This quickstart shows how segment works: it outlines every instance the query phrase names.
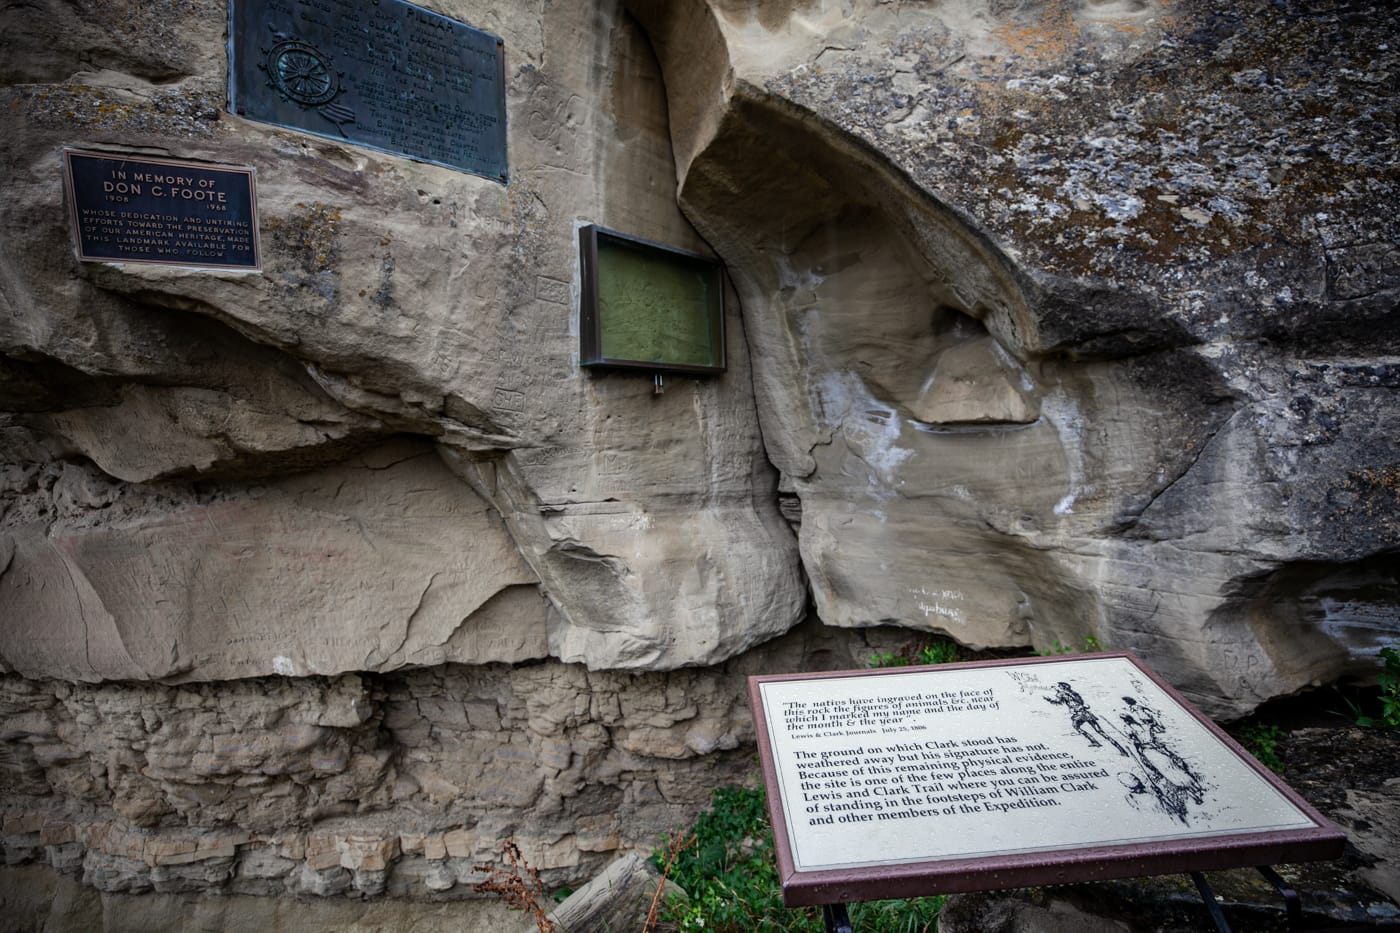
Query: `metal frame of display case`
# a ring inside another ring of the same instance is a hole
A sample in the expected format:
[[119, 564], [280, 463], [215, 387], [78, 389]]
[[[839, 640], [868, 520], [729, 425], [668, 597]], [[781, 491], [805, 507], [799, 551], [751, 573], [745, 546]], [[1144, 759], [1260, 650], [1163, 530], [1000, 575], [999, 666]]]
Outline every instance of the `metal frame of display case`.
[[[580, 324], [580, 365], [587, 368], [609, 368], [639, 370], [656, 373], [658, 388], [661, 374], [670, 373], [701, 376], [723, 373], [727, 368], [724, 290], [726, 281], [722, 265], [710, 257], [625, 234], [593, 224], [580, 227], [579, 238], [581, 277]], [[717, 342], [718, 364], [709, 366], [666, 361], [603, 356], [603, 325], [599, 295], [599, 263], [600, 241], [605, 249], [609, 246], [635, 251], [659, 259], [702, 266], [710, 274], [709, 285], [716, 299], [709, 327]]]

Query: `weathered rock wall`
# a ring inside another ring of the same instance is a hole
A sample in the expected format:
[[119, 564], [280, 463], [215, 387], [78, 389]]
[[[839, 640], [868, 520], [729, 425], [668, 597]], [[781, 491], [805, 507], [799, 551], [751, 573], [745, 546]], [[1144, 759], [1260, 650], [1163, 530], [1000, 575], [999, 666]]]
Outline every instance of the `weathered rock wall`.
[[986, 645], [1101, 642], [1138, 651], [1210, 710], [1237, 713], [1265, 699], [1372, 667], [1377, 648], [1396, 637], [1396, 292], [1396, 195], [1393, 13], [1368, 4], [1083, 3], [926, 5], [654, 3], [632, 2], [657, 46], [671, 100], [682, 207], [729, 264], [743, 299], [766, 447], [801, 509], [801, 552], [822, 620], [835, 625], [903, 624]]
[[[0, 581], [0, 601], [18, 622], [0, 652], [9, 668], [36, 675], [207, 678], [383, 669], [417, 662], [514, 660], [546, 654], [596, 667], [667, 668], [720, 661], [791, 628], [805, 607], [793, 537], [776, 510], [774, 474], [763, 456], [742, 339], [730, 340], [730, 370], [720, 379], [675, 381], [662, 397], [636, 377], [579, 374], [577, 358], [576, 227], [594, 221], [659, 241], [706, 249], [677, 210], [663, 91], [654, 58], [640, 29], [616, 7], [521, 9], [505, 19], [467, 2], [442, 11], [502, 35], [509, 54], [510, 186], [240, 119], [222, 110], [224, 3], [179, 6], [14, 8], [4, 15], [12, 65], [5, 106], [3, 225], [33, 233], [6, 241], [0, 299], [6, 415], [6, 552], [17, 555]], [[260, 274], [75, 262], [70, 251], [58, 154], [65, 144], [254, 166], [266, 263]], [[347, 479], [345, 458], [397, 434], [432, 440], [456, 480], [440, 468], [418, 481], [363, 460], [378, 489]], [[495, 622], [443, 649], [447, 636], [490, 598], [515, 585], [539, 586], [552, 607], [522, 606], [520, 644], [492, 647]], [[101, 489], [58, 516], [45, 475], [91, 469]], [[86, 638], [121, 648], [94, 663], [71, 649]], [[275, 516], [281, 543], [241, 550]], [[129, 57], [165, 62], [169, 70], [115, 67]], [[30, 650], [20, 634], [35, 631], [56, 646]], [[291, 471], [310, 471], [294, 491], [277, 484]], [[182, 628], [174, 653], [165, 636]]]
[[[885, 626], [948, 634], [970, 646], [1102, 643], [1133, 650], [1211, 712], [1224, 714], [1371, 667], [1378, 646], [1399, 639], [1400, 353], [1395, 13], [1374, 3], [1087, 2], [923, 4], [824, 1], [429, 4], [505, 39], [509, 185], [243, 119], [226, 111], [226, 5], [220, 0], [126, 4], [53, 2], [0, 8], [0, 702], [1, 827], [11, 862], [48, 862], [104, 892], [468, 896], [473, 867], [513, 835], [553, 883], [578, 883], [623, 848], [645, 847], [750, 767], [743, 673], [860, 665]], [[74, 260], [59, 155], [66, 145], [255, 167], [265, 267], [254, 275]], [[721, 257], [730, 277], [728, 372], [716, 378], [651, 380], [579, 369], [577, 229], [588, 222]]]
[[80, 680], [218, 680], [277, 673], [291, 676], [388, 669], [447, 661], [518, 661], [547, 656], [550, 606], [539, 594], [537, 580], [493, 510], [448, 470], [426, 443], [405, 440], [378, 447], [321, 470], [251, 484], [206, 482], [197, 491], [178, 484], [121, 488], [93, 468], [69, 461], [55, 469], [28, 467], [12, 507], [32, 511], [36, 519], [11, 531], [7, 573], [0, 581], [13, 621], [27, 631], [7, 644], [6, 662], [17, 673]]
[[[2, 192], [0, 249], [0, 662], [6, 695], [0, 753], [7, 863], [46, 863], [110, 897], [205, 891], [257, 895], [472, 897], [473, 870], [513, 837], [552, 884], [581, 883], [623, 847], [647, 847], [749, 768], [740, 669], [618, 674], [722, 663], [789, 631], [806, 613], [794, 534], [778, 512], [776, 476], [763, 454], [737, 303], [730, 301], [729, 371], [720, 379], [672, 379], [657, 397], [649, 379], [578, 371], [577, 227], [592, 222], [699, 251], [708, 249], [678, 211], [663, 84], [647, 39], [619, 6], [437, 4], [441, 12], [501, 34], [506, 43], [510, 186], [241, 119], [224, 110], [226, 4], [41, 4], [0, 10]], [[264, 269], [256, 274], [75, 262], [69, 243], [60, 155], [64, 145], [255, 167]], [[750, 659], [748, 669], [807, 666], [827, 649], [800, 642]]]
[[174, 893], [465, 898], [483, 877], [475, 868], [499, 860], [501, 842], [514, 839], [549, 885], [579, 884], [623, 850], [649, 847], [691, 817], [713, 788], [751, 778], [753, 730], [744, 683], [748, 675], [766, 671], [849, 667], [898, 635], [889, 631], [873, 644], [811, 624], [719, 667], [665, 673], [597, 672], [552, 661], [527, 665], [442, 665], [384, 674], [260, 678], [177, 685], [125, 682], [85, 683], [0, 677], [0, 784], [5, 790], [0, 832], [6, 864], [45, 863], [109, 894]]

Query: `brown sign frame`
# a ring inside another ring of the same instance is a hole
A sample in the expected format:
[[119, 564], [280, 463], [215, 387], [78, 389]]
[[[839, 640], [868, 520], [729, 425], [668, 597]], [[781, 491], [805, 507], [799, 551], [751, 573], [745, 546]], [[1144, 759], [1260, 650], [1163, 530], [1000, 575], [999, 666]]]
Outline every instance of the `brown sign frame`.
[[[579, 228], [581, 284], [580, 307], [580, 365], [585, 368], [606, 368], [699, 376], [719, 375], [727, 371], [726, 294], [728, 284], [723, 265], [711, 257], [644, 239], [594, 224], [587, 224]], [[712, 364], [691, 364], [669, 359], [644, 359], [631, 356], [608, 356], [605, 351], [609, 323], [605, 318], [601, 294], [605, 286], [601, 281], [604, 273], [600, 266], [600, 252], [606, 249], [630, 252], [656, 263], [687, 267], [704, 273], [709, 296], [714, 299], [704, 319], [711, 336]]]
[[[1337, 858], [1343, 851], [1345, 835], [1130, 652], [1103, 652], [1083, 655], [974, 662], [923, 667], [750, 676], [748, 684], [784, 902], [788, 906], [817, 905], [1080, 882]], [[853, 678], [877, 678], [920, 672], [935, 674], [986, 668], [1026, 668], [1092, 658], [1124, 658], [1312, 823], [1310, 828], [1176, 838], [1149, 842], [1093, 846], [808, 871], [796, 870], [774, 748], [762, 694], [763, 684]]]

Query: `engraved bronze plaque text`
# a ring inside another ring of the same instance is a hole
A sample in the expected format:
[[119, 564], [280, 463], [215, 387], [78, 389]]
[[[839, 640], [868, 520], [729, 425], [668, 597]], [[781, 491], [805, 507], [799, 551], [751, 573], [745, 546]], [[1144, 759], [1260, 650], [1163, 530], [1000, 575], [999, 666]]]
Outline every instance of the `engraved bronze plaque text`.
[[133, 262], [208, 268], [259, 269], [254, 169], [113, 153], [64, 149], [69, 209], [77, 258], [86, 261]]
[[230, 0], [230, 109], [239, 115], [504, 181], [507, 177], [503, 42], [497, 37], [402, 0]]

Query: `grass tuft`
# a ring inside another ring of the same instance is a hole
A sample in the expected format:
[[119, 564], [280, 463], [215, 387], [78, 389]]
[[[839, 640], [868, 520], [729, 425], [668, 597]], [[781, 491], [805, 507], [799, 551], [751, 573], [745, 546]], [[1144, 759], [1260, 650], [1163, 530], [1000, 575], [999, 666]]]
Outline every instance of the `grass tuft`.
[[[661, 913], [662, 919], [677, 924], [681, 933], [750, 933], [755, 930], [776, 933], [824, 933], [820, 910], [813, 907], [788, 909], [782, 903], [772, 836], [763, 788], [725, 787], [713, 791], [711, 808], [701, 815], [679, 845], [671, 840], [652, 857], [659, 867], [670, 862], [669, 876], [687, 892], [687, 898], [670, 901]], [[937, 928], [936, 918], [945, 898], [941, 896], [853, 904], [850, 910], [853, 928], [865, 933], [933, 933]]]

